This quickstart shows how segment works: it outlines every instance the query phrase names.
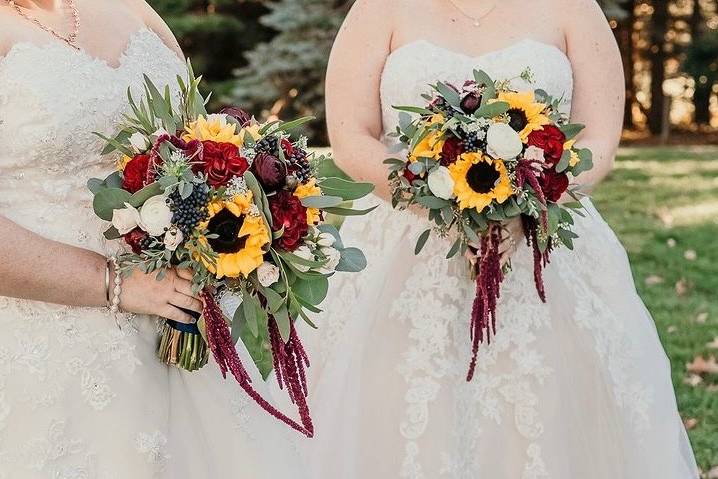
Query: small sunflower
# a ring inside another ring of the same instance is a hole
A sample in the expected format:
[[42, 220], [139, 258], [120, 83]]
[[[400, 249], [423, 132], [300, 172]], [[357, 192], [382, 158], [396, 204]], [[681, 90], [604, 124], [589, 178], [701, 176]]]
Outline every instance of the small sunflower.
[[208, 269], [220, 279], [225, 276], [235, 278], [241, 276], [247, 277], [263, 263], [264, 252], [263, 247], [270, 242], [270, 236], [262, 217], [256, 213], [252, 199], [252, 194], [249, 190], [246, 194], [236, 195], [230, 199], [211, 201], [208, 206], [208, 219], [199, 225], [201, 229], [217, 237], [209, 238], [202, 236], [199, 241], [218, 255], [213, 262], [202, 257], [202, 261]]
[[127, 165], [132, 159], [132, 158], [128, 156], [123, 154], [120, 158], [117, 159], [116, 164], [116, 169], [121, 172], [124, 171], [124, 170]]
[[454, 191], [461, 209], [475, 208], [479, 213], [494, 201], [504, 203], [512, 194], [511, 183], [504, 162], [476, 152], [463, 153], [457, 162], [449, 166], [450, 173], [455, 182]]
[[244, 142], [244, 136], [241, 131], [237, 133], [237, 124], [228, 121], [226, 115], [218, 114], [210, 114], [210, 115], [198, 117], [196, 121], [192, 122], [186, 127], [185, 132], [182, 138], [186, 141], [195, 140], [205, 141], [209, 140], [218, 143], [230, 143], [241, 148]]
[[569, 165], [571, 168], [577, 165], [580, 161], [578, 154], [573, 148], [576, 140], [570, 140], [564, 143], [564, 151], [570, 151], [571, 156], [569, 160]]
[[509, 124], [514, 130], [518, 132], [523, 142], [525, 143], [529, 134], [533, 131], [542, 129], [543, 125], [550, 123], [549, 118], [543, 113], [546, 108], [546, 104], [536, 102], [534, 92], [528, 91], [526, 92], [500, 92], [498, 96], [498, 101], [503, 101], [509, 104], [509, 109], [507, 113], [509, 120]]
[[[307, 182], [298, 186], [294, 192], [294, 195], [300, 199], [313, 196], [322, 196], [322, 191], [319, 186], [316, 185], [316, 179], [312, 178]], [[307, 224], [312, 225], [318, 225], [321, 220], [321, 214], [319, 208], [307, 208]]]
[[[442, 137], [443, 133], [438, 130], [433, 130], [424, 137], [414, 148], [409, 156], [409, 162], [416, 162], [420, 158], [430, 158], [436, 160], [440, 158], [445, 141]], [[444, 116], [440, 114], [435, 114], [426, 122], [426, 126], [431, 126], [442, 123], [444, 120]]]

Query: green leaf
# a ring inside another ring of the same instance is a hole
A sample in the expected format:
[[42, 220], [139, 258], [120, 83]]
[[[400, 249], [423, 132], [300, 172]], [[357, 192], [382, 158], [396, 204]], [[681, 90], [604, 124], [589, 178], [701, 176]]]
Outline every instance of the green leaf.
[[478, 118], [493, 118], [505, 114], [509, 109], [509, 103], [502, 101], [496, 101], [482, 106], [472, 114]]
[[106, 221], [111, 221], [114, 209], [121, 209], [125, 207], [124, 204], [129, 201], [131, 194], [124, 190], [117, 188], [101, 188], [95, 195], [93, 201], [93, 208], [97, 216]]
[[560, 129], [564, 134], [567, 140], [570, 140], [576, 137], [586, 126], [582, 124], [572, 123], [574, 124], [566, 124], [560, 127]]
[[113, 240], [120, 239], [122, 236], [117, 229], [113, 226], [112, 226], [106, 230], [103, 234], [106, 239], [109, 240]]
[[435, 86], [435, 88], [446, 100], [450, 105], [456, 107], [460, 107], [460, 97], [458, 92], [444, 83], [438, 82]]
[[277, 323], [278, 328], [281, 336], [285, 343], [289, 340], [290, 336], [291, 328], [291, 321], [287, 307], [287, 305], [283, 305], [274, 315], [274, 318]]
[[346, 201], [357, 200], [371, 193], [375, 187], [372, 183], [361, 183], [334, 177], [323, 179], [318, 183], [324, 194], [339, 197]]
[[138, 208], [146, 202], [149, 198], [160, 195], [164, 194], [164, 188], [158, 182], [154, 182], [138, 191], [131, 196], [129, 202], [134, 207]]
[[329, 285], [328, 278], [322, 276], [312, 280], [298, 280], [292, 287], [292, 292], [310, 304], [315, 306], [320, 304], [326, 297], [328, 293], [328, 289]]
[[570, 163], [571, 153], [569, 150], [564, 150], [560, 160], [556, 166], [556, 168], [555, 166], [557, 172], [563, 172], [568, 168]]
[[344, 199], [338, 196], [324, 196], [311, 196], [303, 198], [301, 200], [302, 205], [308, 208], [318, 208], [322, 209], [337, 206], [344, 202]]
[[378, 207], [378, 205], [367, 209], [360, 210], [358, 209], [353, 209], [340, 207], [336, 207], [324, 208], [324, 212], [338, 216], [362, 216], [370, 213]]
[[365, 269], [367, 265], [367, 261], [363, 252], [357, 248], [351, 247], [341, 250], [341, 258], [336, 268], [336, 271], [341, 272], [350, 272], [354, 273], [359, 272]]
[[504, 212], [506, 216], [510, 218], [518, 216], [521, 214], [521, 210], [519, 206], [514, 198], [510, 198], [507, 202], [504, 203]]
[[[246, 320], [236, 317], [232, 324], [232, 334], [233, 338], [240, 338], [261, 375], [266, 380], [273, 368], [273, 361], [268, 330], [268, 317], [265, 313], [257, 316], [258, 323], [257, 328], [258, 333], [255, 337]], [[240, 307], [237, 311], [244, 311]]]
[[425, 196], [419, 197], [416, 200], [418, 203], [430, 209], [442, 209], [446, 207], [450, 207], [451, 203], [448, 201], [437, 197], [431, 196]]
[[578, 149], [577, 151], [579, 158], [579, 163], [574, 166], [571, 171], [574, 176], [578, 175], [593, 168], [593, 155], [590, 149]]
[[463, 224], [463, 230], [470, 242], [476, 243], [480, 243], [480, 238], [476, 232], [466, 224]]
[[423, 249], [426, 244], [431, 233], [431, 229], [427, 229], [420, 235], [417, 241], [415, 248], [415, 255], [418, 255]]
[[256, 297], [250, 294], [244, 289], [242, 293], [243, 297], [241, 308], [237, 308], [243, 310], [245, 320], [249, 329], [253, 336], [258, 337], [259, 333], [258, 326], [259, 321], [258, 316], [258, 310], [262, 309], [261, 305]]
[[428, 116], [432, 115], [435, 113], [425, 108], [418, 107], [412, 106], [392, 106], [393, 109], [400, 111]]
[[271, 288], [264, 288], [260, 291], [267, 301], [269, 308], [269, 313], [275, 313], [281, 306], [285, 304], [285, 298]]
[[283, 122], [279, 124], [278, 129], [285, 132], [288, 132], [310, 122], [315, 120], [315, 117], [311, 116], [308, 116], [300, 118], [287, 122]]
[[457, 239], [454, 243], [451, 248], [447, 254], [446, 259], [450, 259], [454, 257], [459, 251], [461, 247], [462, 242], [461, 239]]
[[488, 74], [482, 70], [474, 70], [474, 78], [476, 82], [479, 86], [484, 84], [485, 89], [482, 94], [481, 105], [482, 107], [488, 104], [489, 101], [496, 98], [496, 90], [494, 82]]

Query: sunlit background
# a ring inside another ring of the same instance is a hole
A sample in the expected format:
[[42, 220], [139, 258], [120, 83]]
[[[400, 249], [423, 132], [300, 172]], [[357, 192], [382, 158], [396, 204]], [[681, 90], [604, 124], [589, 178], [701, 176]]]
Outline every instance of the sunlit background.
[[[627, 99], [624, 141], [613, 175], [596, 191], [595, 202], [628, 250], [639, 292], [652, 312], [671, 361], [679, 405], [705, 478], [718, 479], [718, 270], [718, 146], [718, 115], [718, 0], [606, 0], [600, 1], [623, 53]], [[354, 0], [150, 0], [175, 31], [184, 50], [205, 78], [204, 89], [214, 91], [213, 107], [236, 103], [262, 118], [314, 115], [318, 119], [307, 132], [315, 146], [326, 146], [323, 106], [323, 82], [327, 58], [334, 35]]]

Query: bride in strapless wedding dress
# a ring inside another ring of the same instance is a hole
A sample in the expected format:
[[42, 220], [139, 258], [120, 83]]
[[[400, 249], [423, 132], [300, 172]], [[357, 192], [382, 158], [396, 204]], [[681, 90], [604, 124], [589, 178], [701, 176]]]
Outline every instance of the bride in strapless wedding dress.
[[[493, 342], [480, 348], [478, 370], [471, 384], [465, 381], [469, 356], [468, 323], [475, 290], [464, 259], [445, 260], [451, 241], [437, 239], [414, 257], [415, 240], [428, 226], [424, 216], [394, 211], [387, 202], [388, 186], [382, 162], [393, 139], [385, 137], [399, 121], [392, 105], [420, 105], [428, 84], [441, 80], [460, 85], [480, 68], [496, 79], [513, 79], [515, 89], [539, 88], [564, 99], [562, 107], [574, 121], [588, 125], [580, 141], [594, 152], [596, 168], [585, 178], [588, 190], [610, 171], [618, 143], [623, 109], [623, 78], [618, 50], [604, 16], [594, 0], [396, 0], [358, 0], [343, 26], [332, 53], [327, 84], [327, 112], [332, 147], [338, 164], [356, 179], [376, 182], [379, 195], [366, 201], [380, 207], [369, 216], [347, 221], [341, 230], [345, 240], [364, 249], [370, 264], [358, 281], [338, 278], [332, 286], [314, 349], [312, 399], [317, 427], [316, 442], [307, 445], [314, 479], [412, 478], [521, 479], [695, 479], [698, 470], [676, 405], [669, 366], [651, 318], [637, 294], [624, 248], [588, 199], [584, 201], [587, 217], [578, 219], [575, 251], [556, 251], [544, 274], [548, 301], [542, 304], [534, 291], [532, 252], [521, 246], [511, 256], [512, 270], [505, 280], [498, 309], [499, 326]], [[535, 81], [529, 85], [518, 77], [529, 66]]]
[[[102, 143], [92, 132], [112, 133], [125, 110], [128, 86], [138, 98], [142, 93], [142, 74], [146, 72], [157, 85], [174, 85], [176, 76], [184, 73], [184, 61], [175, 40], [161, 19], [141, 0], [19, 0], [12, 2], [0, 1], [0, 261], [0, 479], [203, 479], [304, 477], [294, 443], [294, 434], [245, 398], [234, 382], [224, 382], [214, 363], [195, 374], [164, 365], [155, 357], [157, 334], [155, 322], [148, 313], [187, 322], [190, 318], [177, 308], [200, 309], [187, 280], [174, 272], [162, 281], [137, 273], [124, 280], [121, 308], [138, 315], [124, 315], [118, 327], [106, 306], [105, 271], [109, 246], [102, 241], [102, 225], [95, 219], [85, 181], [91, 177], [104, 177], [113, 167], [113, 159], [99, 156]], [[253, 383], [264, 394], [262, 378], [257, 373]], [[245, 350], [240, 351], [244, 361], [251, 363]]]

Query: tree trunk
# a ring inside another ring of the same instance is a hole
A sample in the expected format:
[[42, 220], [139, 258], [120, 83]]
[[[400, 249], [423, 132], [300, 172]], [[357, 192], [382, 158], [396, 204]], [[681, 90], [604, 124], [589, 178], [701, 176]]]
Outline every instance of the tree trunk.
[[701, 84], [697, 78], [695, 84], [695, 92], [693, 97], [693, 101], [695, 108], [695, 122], [699, 125], [710, 125], [711, 120], [710, 103], [712, 95], [712, 87], [711, 83]]
[[667, 57], [665, 46], [669, 15], [669, 1], [665, 0], [653, 0], [654, 11], [651, 21], [651, 42], [652, 46], [649, 49], [649, 56], [651, 63], [651, 105], [648, 114], [648, 126], [651, 133], [656, 134], [660, 134], [663, 130], [665, 98], [663, 87], [666, 78], [665, 65]]
[[626, 16], [618, 21], [618, 25], [614, 32], [621, 51], [625, 78], [626, 101], [624, 109], [624, 127], [632, 130], [635, 126], [633, 119], [633, 108], [636, 100], [635, 76], [635, 60], [634, 56], [635, 50], [633, 36], [636, 18], [635, 13], [635, 4], [636, 0], [624, 0], [621, 5], [626, 12]]

